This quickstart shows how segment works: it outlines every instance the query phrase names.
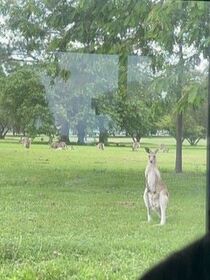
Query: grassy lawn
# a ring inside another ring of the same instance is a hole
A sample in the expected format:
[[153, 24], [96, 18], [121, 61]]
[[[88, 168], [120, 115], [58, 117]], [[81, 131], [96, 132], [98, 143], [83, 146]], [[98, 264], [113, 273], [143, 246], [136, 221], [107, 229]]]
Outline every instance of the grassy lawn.
[[[73, 150], [61, 151], [52, 150], [46, 145], [32, 145], [31, 150], [26, 150], [19, 144], [14, 141], [0, 141], [0, 219], [1, 223], [0, 232], [0, 279], [22, 279], [26, 280], [43, 279], [135, 279], [153, 264], [157, 262], [173, 251], [179, 248], [203, 234], [205, 230], [205, 168], [206, 151], [204, 143], [196, 147], [190, 147], [186, 142], [184, 146], [183, 157], [184, 174], [174, 174], [175, 144], [173, 140], [167, 139], [167, 143], [170, 147], [169, 153], [159, 153], [158, 162], [163, 179], [167, 183], [170, 194], [170, 201], [167, 224], [161, 228], [158, 224], [159, 220], [155, 214], [152, 224], [146, 223], [146, 210], [142, 198], [144, 187], [144, 171], [147, 160], [147, 155], [142, 148], [137, 152], [132, 152], [130, 147], [119, 147], [111, 146], [102, 151], [93, 146], [84, 147], [80, 145]], [[142, 146], [158, 146], [161, 140], [150, 138], [143, 140]]]

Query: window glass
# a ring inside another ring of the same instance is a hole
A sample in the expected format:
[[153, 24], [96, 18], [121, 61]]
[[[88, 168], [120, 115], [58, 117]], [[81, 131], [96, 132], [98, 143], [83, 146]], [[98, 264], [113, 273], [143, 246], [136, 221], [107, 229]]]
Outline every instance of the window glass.
[[206, 190], [207, 100], [209, 75], [210, 37], [209, 29], [210, 7], [209, 2], [191, 1], [132, 0], [126, 1], [115, 0], [99, 1], [92, 0], [52, 1], [26, 0], [8, 1], [2, 0], [0, 4], [0, 157], [0, 204], [1, 234], [0, 243], [1, 279], [135, 279], [168, 255], [205, 234], [205, 212]]

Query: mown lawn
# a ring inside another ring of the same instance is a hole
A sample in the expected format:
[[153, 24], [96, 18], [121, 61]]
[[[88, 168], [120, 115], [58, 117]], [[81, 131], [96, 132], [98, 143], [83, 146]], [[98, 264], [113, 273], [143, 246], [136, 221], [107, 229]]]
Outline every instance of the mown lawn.
[[[205, 145], [201, 145], [197, 147], [184, 146], [184, 174], [175, 175], [174, 171], [175, 149], [174, 141], [166, 143], [171, 144], [169, 153], [160, 153], [158, 157], [158, 163], [163, 178], [167, 184], [170, 194], [170, 201], [167, 224], [161, 228], [158, 224], [159, 220], [155, 215], [152, 224], [146, 223], [146, 212], [142, 198], [144, 187], [144, 172], [147, 156], [142, 147], [139, 152], [132, 152], [130, 147], [108, 147], [103, 151], [90, 146], [86, 147], [78, 146], [74, 150], [60, 151], [51, 150], [47, 145], [32, 145], [31, 150], [26, 150], [19, 144], [14, 141], [0, 141], [0, 148], [0, 260], [0, 279], [22, 279], [26, 280], [43, 279], [135, 279], [153, 264], [187, 243], [202, 235], [205, 230]], [[143, 139], [143, 145], [152, 146], [159, 145], [160, 139]]]

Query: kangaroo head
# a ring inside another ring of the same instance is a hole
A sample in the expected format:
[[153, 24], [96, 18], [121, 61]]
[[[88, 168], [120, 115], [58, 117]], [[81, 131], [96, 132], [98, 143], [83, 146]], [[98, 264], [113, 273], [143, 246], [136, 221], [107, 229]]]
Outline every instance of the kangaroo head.
[[146, 147], [145, 149], [148, 154], [148, 160], [149, 164], [155, 165], [156, 163], [156, 155], [158, 151], [158, 149], [157, 149], [154, 151], [153, 151]]

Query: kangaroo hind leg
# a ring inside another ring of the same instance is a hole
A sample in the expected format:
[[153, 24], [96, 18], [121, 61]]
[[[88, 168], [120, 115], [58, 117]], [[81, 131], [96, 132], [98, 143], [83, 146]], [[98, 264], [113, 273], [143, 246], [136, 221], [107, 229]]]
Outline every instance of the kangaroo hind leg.
[[163, 225], [166, 223], [166, 212], [168, 201], [168, 196], [164, 193], [160, 193], [160, 209], [161, 219], [160, 224]]
[[150, 222], [151, 222], [151, 208], [149, 198], [147, 189], [145, 189], [143, 197], [145, 205], [147, 209], [147, 221]]

